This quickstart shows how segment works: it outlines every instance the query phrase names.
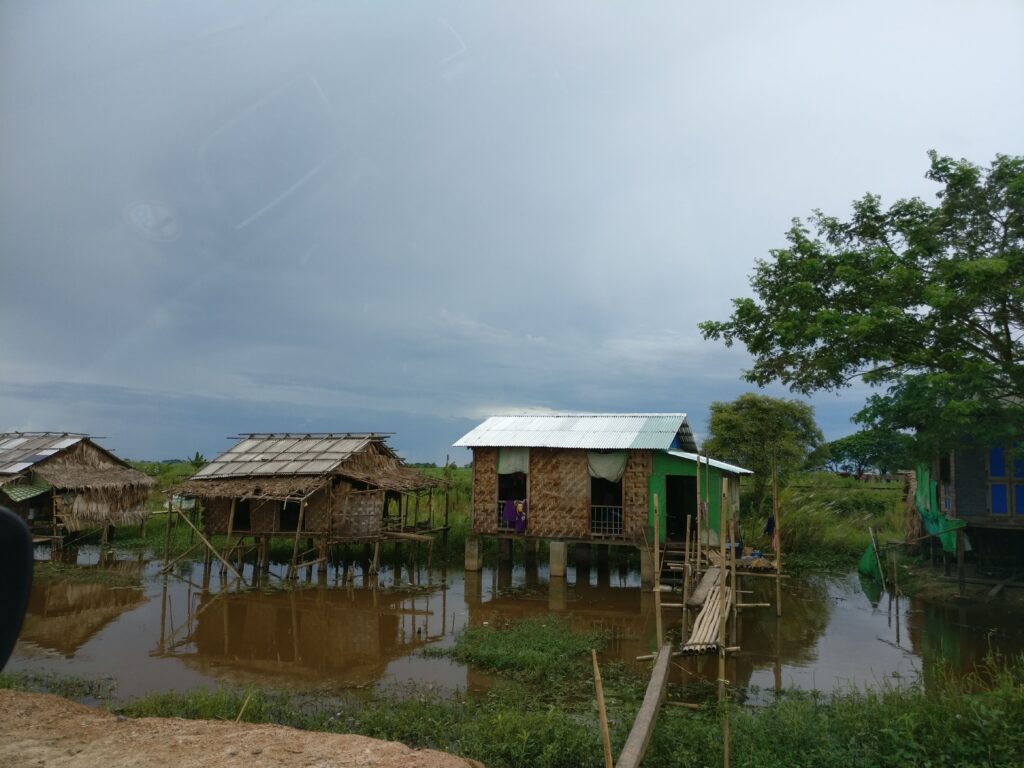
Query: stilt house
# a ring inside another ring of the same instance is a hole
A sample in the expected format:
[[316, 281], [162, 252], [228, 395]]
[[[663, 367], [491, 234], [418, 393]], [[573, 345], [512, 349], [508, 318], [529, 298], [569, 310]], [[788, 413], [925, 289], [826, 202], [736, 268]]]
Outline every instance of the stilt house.
[[389, 501], [401, 501], [403, 495], [415, 495], [439, 485], [440, 481], [405, 465], [388, 445], [383, 434], [329, 434], [251, 434], [240, 438], [237, 444], [200, 469], [193, 477], [172, 489], [175, 494], [200, 500], [203, 507], [203, 523], [207, 534], [247, 534], [263, 537], [301, 533], [328, 543], [378, 540], [384, 532]]
[[0, 501], [20, 515], [35, 529], [48, 528], [55, 534], [92, 528], [141, 524], [148, 516], [146, 504], [155, 480], [136, 470], [84, 434], [37, 432], [37, 433], [0, 433]]
[[[952, 451], [933, 462], [932, 467], [920, 466], [917, 472], [916, 506], [923, 518], [929, 534], [945, 528], [945, 518], [965, 520], [969, 540], [968, 547], [979, 551], [981, 558], [988, 560], [1024, 562], [1024, 443], [1013, 450], [998, 445], [991, 447], [964, 446]], [[952, 535], [941, 537], [946, 551], [955, 551]]]
[[750, 474], [749, 470], [698, 456], [697, 447], [685, 414], [612, 414], [562, 413], [545, 415], [492, 416], [454, 444], [473, 449], [472, 531], [483, 536], [510, 536], [642, 546], [653, 525], [655, 498], [658, 502], [662, 541], [684, 540], [687, 518], [696, 516], [698, 498], [708, 509], [712, 542], [716, 542], [722, 491], [727, 487], [734, 505], [738, 505], [738, 482], [723, 484], [724, 479]]

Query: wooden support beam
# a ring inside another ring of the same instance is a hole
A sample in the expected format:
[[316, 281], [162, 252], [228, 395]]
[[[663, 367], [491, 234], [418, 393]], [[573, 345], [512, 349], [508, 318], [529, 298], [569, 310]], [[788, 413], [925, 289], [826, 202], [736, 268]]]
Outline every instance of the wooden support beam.
[[616, 768], [639, 768], [653, 733], [656, 717], [664, 699], [668, 676], [670, 659], [672, 655], [671, 644], [665, 644], [661, 648], [656, 659], [649, 684], [639, 712], [618, 760], [615, 764]]
[[200, 539], [211, 553], [220, 560], [225, 567], [237, 578], [241, 580], [241, 576], [235, 568], [226, 560], [220, 554], [213, 545], [193, 523], [189, 520], [187, 516], [182, 515], [181, 519], [194, 530]]

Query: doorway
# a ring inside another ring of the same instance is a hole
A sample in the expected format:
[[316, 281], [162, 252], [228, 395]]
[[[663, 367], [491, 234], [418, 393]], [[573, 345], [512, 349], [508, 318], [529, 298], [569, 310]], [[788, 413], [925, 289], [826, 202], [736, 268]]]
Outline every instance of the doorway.
[[696, 495], [697, 491], [696, 478], [692, 476], [666, 475], [666, 536], [668, 541], [683, 541], [685, 538], [687, 517], [691, 518], [691, 531], [696, 531]]

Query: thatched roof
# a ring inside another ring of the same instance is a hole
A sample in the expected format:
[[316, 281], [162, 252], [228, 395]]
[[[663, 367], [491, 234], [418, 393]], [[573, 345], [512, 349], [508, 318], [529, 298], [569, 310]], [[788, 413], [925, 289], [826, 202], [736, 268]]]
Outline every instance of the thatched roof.
[[190, 478], [174, 486], [171, 490], [176, 495], [204, 498], [275, 499], [282, 500], [306, 497], [325, 485], [329, 478], [324, 476], [292, 476], [276, 477], [252, 476], [238, 478], [200, 479]]
[[127, 487], [143, 488], [147, 489], [155, 486], [156, 480], [130, 467], [93, 467], [68, 464], [57, 464], [51, 465], [43, 464], [35, 467], [35, 473], [42, 477], [52, 486], [56, 488], [80, 491], [93, 490], [110, 490]]

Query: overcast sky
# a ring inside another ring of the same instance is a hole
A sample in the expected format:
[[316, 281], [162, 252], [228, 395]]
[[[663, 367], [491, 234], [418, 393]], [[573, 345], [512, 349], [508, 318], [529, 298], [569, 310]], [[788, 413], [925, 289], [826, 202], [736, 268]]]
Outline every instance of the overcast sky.
[[[160, 459], [226, 450], [228, 435], [252, 431], [386, 431], [409, 460], [469, 459], [450, 444], [487, 414], [525, 408], [602, 411], [686, 411], [700, 435], [711, 403], [742, 394], [746, 352], [701, 340], [696, 323], [728, 316], [731, 297], [746, 294], [752, 263], [783, 243], [790, 220], [818, 208], [840, 216], [867, 190], [893, 199], [937, 191], [924, 177], [928, 148], [987, 165], [997, 153], [1024, 154], [1024, 2], [461, 3], [122, 1], [5, 2], [0, 7], [0, 428], [92, 432], [125, 457]], [[858, 390], [812, 398], [827, 437], [844, 435], [866, 392]]]

